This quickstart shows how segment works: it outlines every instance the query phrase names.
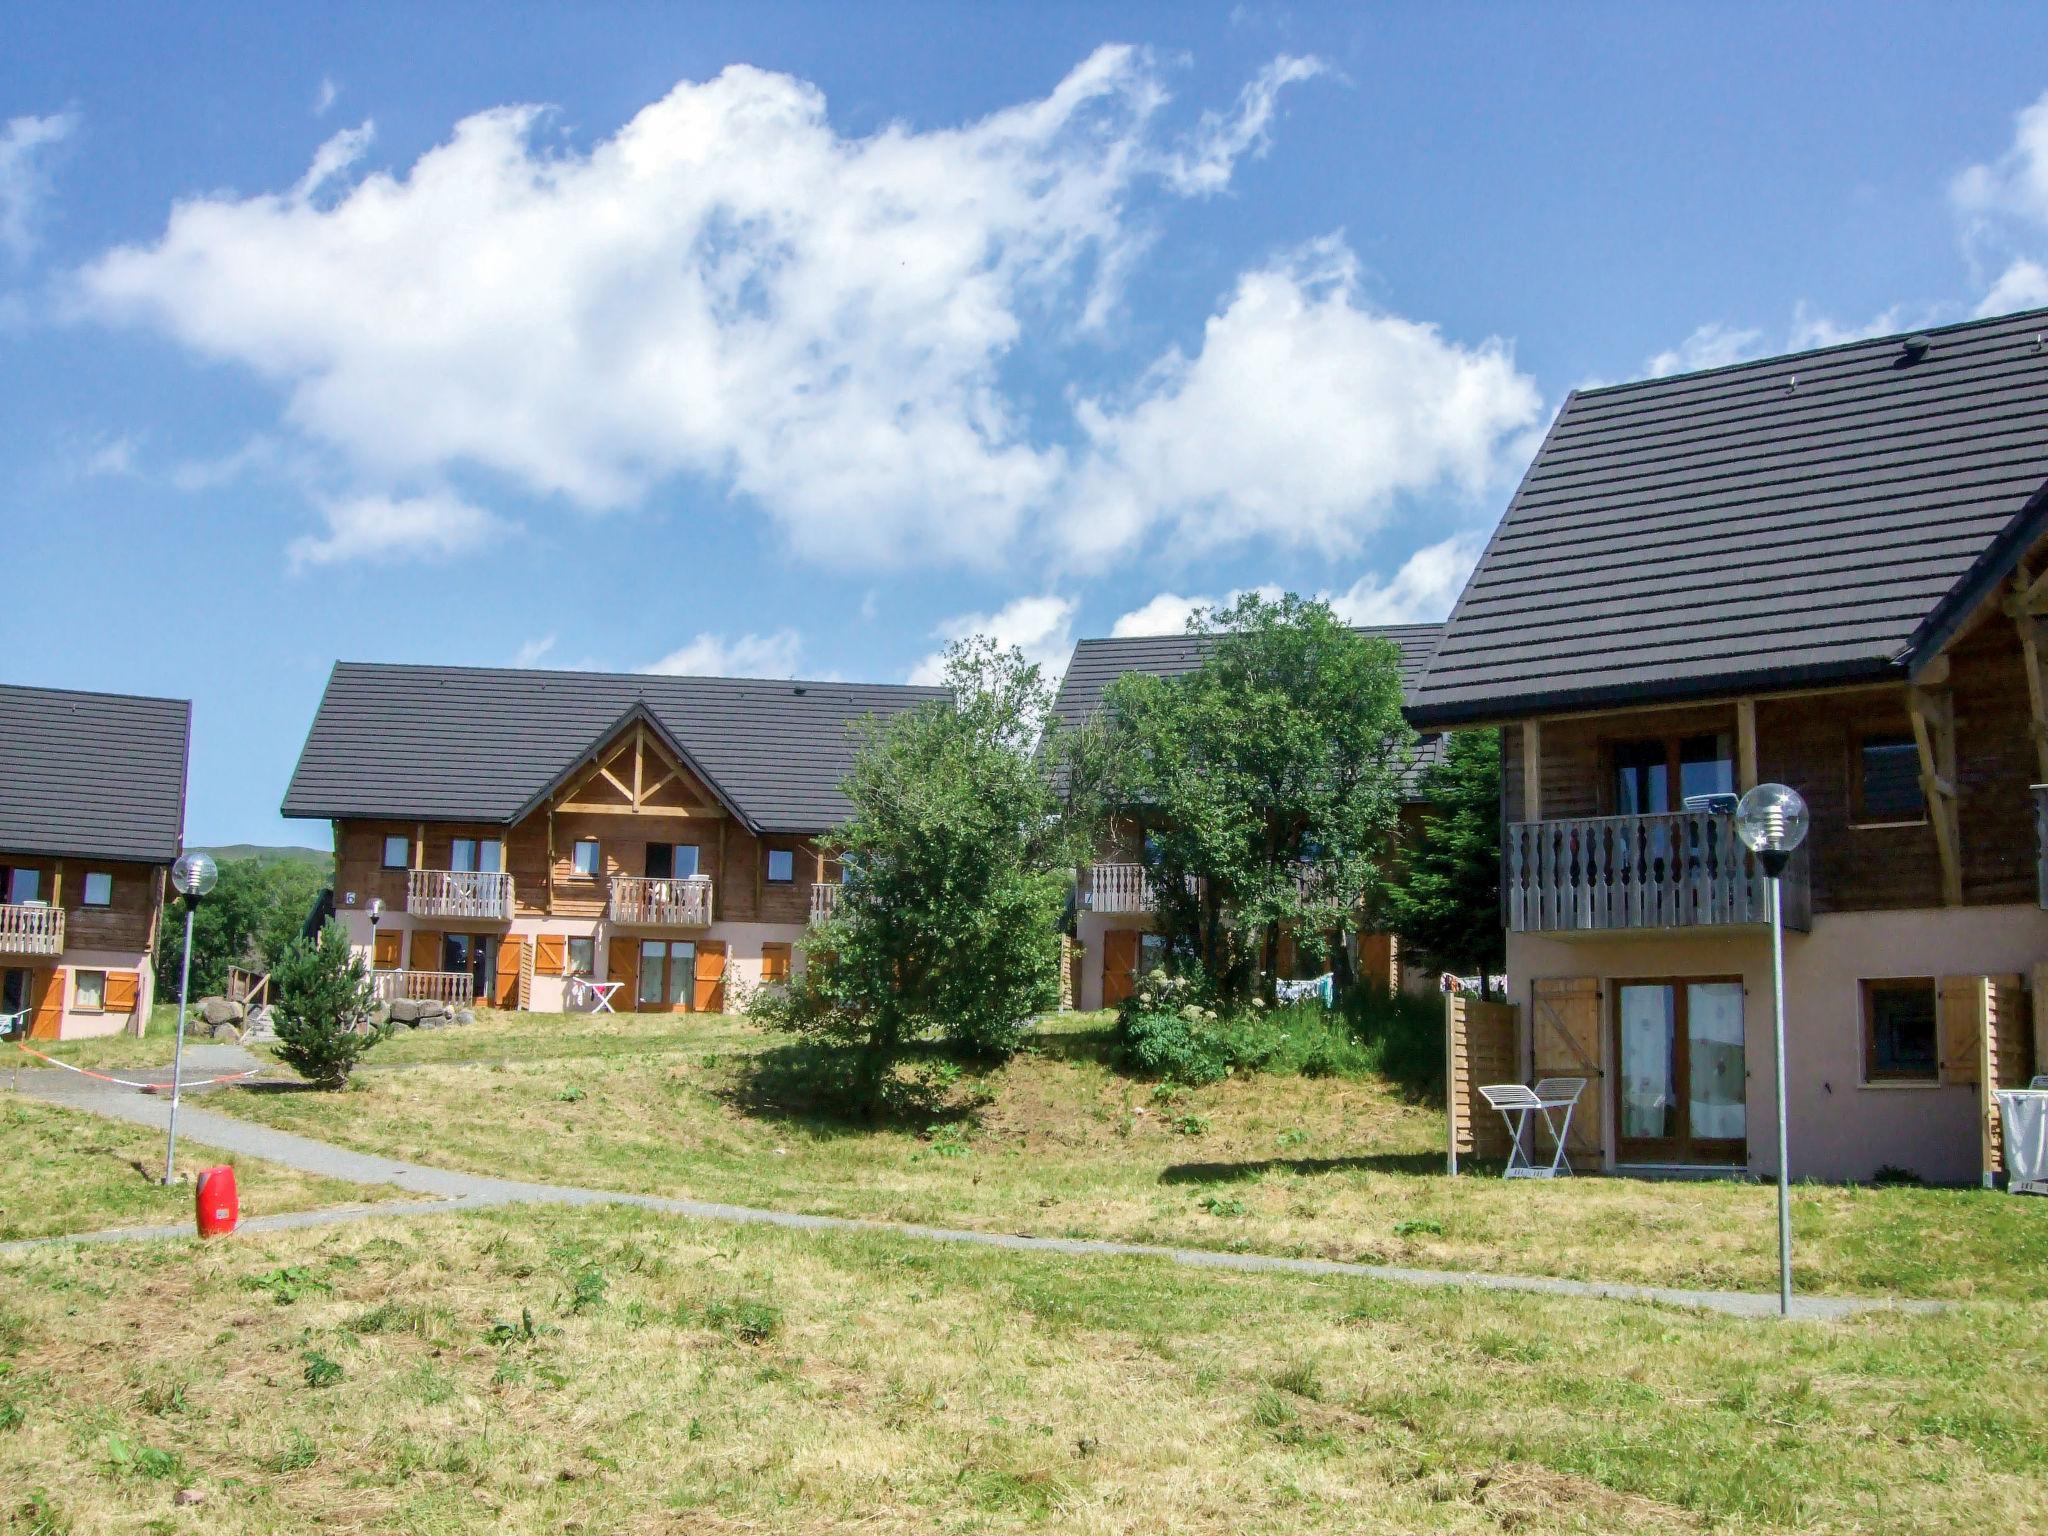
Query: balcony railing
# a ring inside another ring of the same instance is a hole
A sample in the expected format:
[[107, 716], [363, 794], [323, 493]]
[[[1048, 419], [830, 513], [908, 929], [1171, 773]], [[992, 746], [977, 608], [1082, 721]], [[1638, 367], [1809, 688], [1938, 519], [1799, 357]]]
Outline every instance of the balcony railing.
[[[1156, 903], [1156, 892], [1145, 866], [1135, 863], [1102, 863], [1091, 866], [1083, 883], [1082, 902], [1088, 910], [1102, 914], [1127, 914], [1153, 911]], [[1187, 885], [1191, 891], [1199, 891], [1204, 883], [1190, 875]]]
[[609, 917], [613, 923], [642, 926], [679, 927], [704, 927], [712, 923], [713, 883], [709, 876], [674, 878], [652, 878], [617, 876], [612, 879], [610, 887]]
[[407, 910], [415, 916], [507, 920], [513, 916], [514, 883], [511, 874], [494, 872], [444, 871], [415, 869], [409, 872]]
[[809, 920], [813, 923], [825, 921], [836, 913], [842, 887], [837, 883], [812, 883], [809, 898]]
[[[1560, 932], [1743, 926], [1769, 921], [1769, 881], [1755, 855], [1740, 842], [1730, 815], [1692, 812], [1552, 820], [1507, 825], [1503, 849], [1504, 920], [1509, 932]], [[1802, 931], [1811, 925], [1806, 853], [1802, 848], [1789, 865], [1783, 883], [1785, 925]]]
[[62, 908], [41, 903], [0, 904], [0, 954], [50, 956], [60, 955], [64, 946], [64, 912]]
[[415, 1001], [437, 1001], [454, 1006], [468, 1006], [473, 1000], [474, 978], [467, 972], [404, 970], [375, 971], [372, 976], [374, 997], [378, 1001], [387, 1003], [401, 999]]

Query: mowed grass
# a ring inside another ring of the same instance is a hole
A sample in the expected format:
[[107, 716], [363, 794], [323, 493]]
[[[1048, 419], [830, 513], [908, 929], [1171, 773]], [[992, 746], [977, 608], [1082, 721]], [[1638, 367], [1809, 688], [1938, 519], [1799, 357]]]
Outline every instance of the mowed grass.
[[1192, 1272], [1159, 1262], [989, 1253], [889, 1237], [710, 1226], [625, 1210], [527, 1209], [228, 1240], [60, 1249], [0, 1263], [0, 1486], [24, 1529], [393, 1532], [835, 1531], [1308, 1532], [1936, 1532], [2031, 1529], [2048, 1469], [2048, 1398], [2037, 1387], [2048, 1338], [2043, 1308], [1970, 1306], [1947, 1315], [1820, 1325], [1728, 1320], [1645, 1306], [1407, 1289], [1370, 1282]]
[[242, 1214], [246, 1217], [387, 1199], [399, 1191], [319, 1177], [258, 1160], [238, 1158], [181, 1138], [179, 1152], [180, 1182], [167, 1187], [158, 1182], [164, 1170], [165, 1137], [145, 1128], [0, 1092], [0, 1241], [194, 1219], [193, 1189], [188, 1177], [208, 1165], [234, 1165]]
[[[33, 1040], [21, 1042], [54, 1059], [100, 1072], [171, 1065], [175, 1053], [177, 1013], [176, 1004], [153, 1006], [142, 1036], [124, 1033], [60, 1041]], [[8, 1043], [0, 1045], [0, 1060], [26, 1071], [42, 1065]], [[194, 1008], [187, 1013], [187, 1046], [209, 1043], [205, 1027]]]
[[[988, 1102], [964, 1116], [877, 1128], [832, 1117], [804, 1099], [804, 1051], [723, 1015], [601, 1018], [487, 1014], [472, 1027], [395, 1035], [347, 1094], [223, 1094], [217, 1107], [320, 1138], [428, 1163], [563, 1183], [811, 1211], [1050, 1235], [1089, 1236], [1409, 1265], [1730, 1289], [1772, 1290], [1776, 1277], [1774, 1191], [1754, 1184], [1585, 1179], [1545, 1184], [1443, 1174], [1443, 1114], [1379, 1081], [1259, 1075], [1180, 1092], [1129, 1079], [1105, 1064], [1105, 1021], [1063, 1019], [1030, 1050], [980, 1084]], [[1804, 1186], [1795, 1193], [1797, 1285], [1816, 1293], [2048, 1299], [2048, 1203], [1971, 1191]]]

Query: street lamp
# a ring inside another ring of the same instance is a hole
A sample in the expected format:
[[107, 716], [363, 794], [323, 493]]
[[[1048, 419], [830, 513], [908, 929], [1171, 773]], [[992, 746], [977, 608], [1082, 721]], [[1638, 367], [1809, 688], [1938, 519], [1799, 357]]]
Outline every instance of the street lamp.
[[1736, 809], [1736, 832], [1744, 844], [1755, 853], [1770, 882], [1770, 924], [1772, 937], [1781, 1314], [1789, 1316], [1791, 1303], [1791, 1253], [1782, 909], [1782, 877], [1791, 857], [1806, 835], [1810, 816], [1803, 798], [1789, 786], [1767, 782], [1756, 786], [1743, 795]]
[[179, 857], [172, 866], [171, 881], [185, 899], [185, 929], [171, 1103], [164, 1183], [168, 1185], [174, 1181], [175, 1150], [182, 1077], [182, 1059], [189, 989], [194, 916], [197, 906], [213, 890], [218, 878], [218, 870], [214, 860], [206, 854], [189, 852]]

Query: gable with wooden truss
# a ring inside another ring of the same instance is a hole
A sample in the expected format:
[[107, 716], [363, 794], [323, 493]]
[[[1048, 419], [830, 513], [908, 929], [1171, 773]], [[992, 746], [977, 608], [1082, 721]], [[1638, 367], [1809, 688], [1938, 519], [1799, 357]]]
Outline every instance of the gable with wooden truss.
[[646, 719], [636, 719], [615, 735], [579, 769], [570, 774], [548, 800], [551, 812], [609, 815], [723, 818], [730, 813], [704, 779], [685, 762], [683, 753]]

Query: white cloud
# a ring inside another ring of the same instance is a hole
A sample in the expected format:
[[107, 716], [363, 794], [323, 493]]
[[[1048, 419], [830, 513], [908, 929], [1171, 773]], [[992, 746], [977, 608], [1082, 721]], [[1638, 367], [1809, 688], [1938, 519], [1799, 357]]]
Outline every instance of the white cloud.
[[332, 108], [339, 94], [338, 88], [331, 78], [323, 77], [316, 91], [312, 108], [312, 112], [315, 117], [323, 116]]
[[1752, 328], [1735, 328], [1715, 322], [1699, 326], [1679, 345], [1661, 352], [1646, 360], [1643, 370], [1648, 377], [1665, 377], [1673, 374], [1725, 366], [1763, 354], [1763, 331]]
[[1160, 593], [1139, 607], [1122, 615], [1113, 622], [1111, 638], [1167, 635], [1183, 632], [1190, 616], [1199, 608], [1214, 606], [1213, 599], [1197, 596], [1191, 597], [1169, 591]]
[[522, 643], [516, 652], [512, 665], [521, 668], [537, 667], [555, 648], [558, 636], [552, 632], [543, 636], [529, 639]]
[[671, 675], [769, 677], [784, 678], [795, 676], [802, 640], [797, 630], [785, 628], [766, 635], [749, 633], [729, 641], [710, 632], [699, 633], [694, 639], [643, 669], [648, 672]]
[[2013, 143], [1996, 162], [1973, 164], [1954, 177], [1949, 192], [1964, 225], [1964, 246], [1975, 267], [1997, 266], [2000, 274], [1990, 282], [1974, 313], [1987, 316], [2048, 304], [2048, 268], [2041, 261], [2043, 237], [2048, 233], [2048, 92], [2015, 115]]
[[1987, 291], [1974, 312], [1979, 316], [1996, 315], [2048, 305], [2048, 268], [2031, 259], [2019, 258], [2010, 263]]
[[1904, 305], [1895, 305], [1862, 322], [1841, 323], [1815, 311], [1802, 299], [1795, 305], [1793, 321], [1787, 341], [1787, 350], [1800, 351], [1826, 347], [1899, 332], [1907, 328], [1909, 323], [1904, 317]]
[[1269, 63], [1243, 89], [1232, 113], [1205, 112], [1191, 140], [1167, 159], [1167, 183], [1183, 195], [1208, 196], [1227, 188], [1238, 160], [1247, 155], [1262, 157], [1270, 146], [1269, 130], [1281, 88], [1323, 74], [1326, 64], [1314, 57], [1282, 55]]
[[[941, 623], [934, 631], [935, 638], [951, 643], [978, 635], [986, 636], [1002, 646], [1020, 648], [1028, 662], [1036, 663], [1054, 685], [1063, 674], [1073, 648], [1073, 622], [1079, 606], [1075, 599], [1048, 594], [1018, 598], [994, 613], [960, 615]], [[907, 681], [930, 686], [945, 681], [945, 650], [941, 648], [927, 655], [913, 669]]]
[[1175, 351], [1156, 364], [1128, 404], [1084, 400], [1078, 409], [1095, 457], [1081, 472], [1062, 529], [1063, 552], [1075, 563], [1133, 546], [1157, 525], [1170, 530], [1179, 549], [1193, 551], [1256, 538], [1338, 554], [1355, 550], [1400, 497], [1445, 488], [1476, 498], [1497, 481], [1506, 443], [1536, 419], [1542, 403], [1536, 387], [1498, 340], [1467, 348], [1444, 338], [1434, 326], [1373, 310], [1359, 299], [1356, 262], [1341, 241], [1331, 237], [1242, 278], [1225, 309], [1208, 322], [1199, 352], [1191, 358]]
[[8, 120], [0, 130], [0, 248], [18, 260], [25, 258], [35, 245], [39, 230], [41, 206], [48, 192], [48, 177], [41, 160], [48, 147], [67, 138], [77, 128], [78, 115], [67, 112], [45, 116], [21, 115]]
[[139, 445], [135, 437], [126, 434], [99, 441], [86, 458], [83, 467], [86, 476], [126, 478], [133, 477], [138, 473], [136, 458]]
[[292, 541], [287, 550], [292, 569], [360, 560], [445, 559], [475, 549], [505, 525], [495, 516], [443, 492], [403, 498], [369, 495], [325, 502], [321, 509], [329, 530], [324, 537], [304, 536]]

